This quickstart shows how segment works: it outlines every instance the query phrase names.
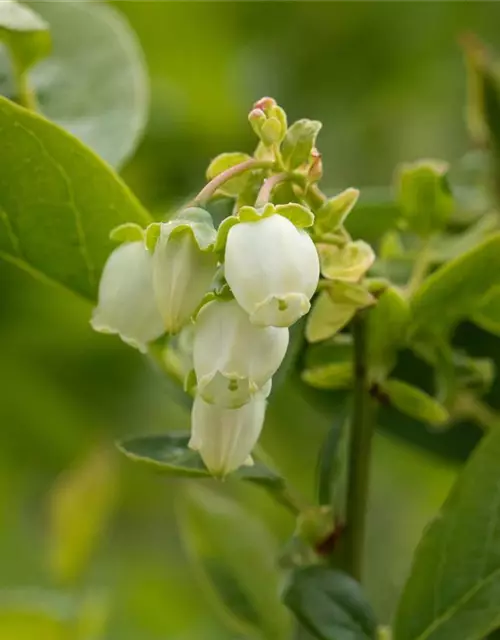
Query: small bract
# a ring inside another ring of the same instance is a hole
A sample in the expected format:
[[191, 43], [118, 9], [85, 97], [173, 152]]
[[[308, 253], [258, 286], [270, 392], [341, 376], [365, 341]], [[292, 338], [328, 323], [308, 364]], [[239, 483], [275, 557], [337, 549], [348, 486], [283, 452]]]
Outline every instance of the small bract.
[[239, 408], [231, 409], [208, 403], [198, 394], [194, 401], [192, 411], [192, 433], [189, 445], [191, 449], [198, 451], [209, 471], [214, 475], [222, 477], [246, 464], [253, 464], [251, 453], [260, 435], [264, 421], [266, 405], [266, 398], [270, 391], [271, 381], [246, 404]]
[[99, 287], [98, 305], [94, 310], [91, 322], [92, 327], [98, 332], [117, 334], [127, 343], [145, 352], [148, 343], [160, 337], [164, 332], [163, 322], [157, 306], [153, 291], [152, 276], [152, 259], [142, 241], [123, 244], [113, 251], [107, 261], [103, 271]]
[[[215, 233], [208, 213], [198, 210], [198, 215], [206, 214], [211, 222], [198, 222], [175, 220], [161, 225], [153, 256], [153, 287], [159, 309], [163, 319], [165, 330], [172, 334], [177, 333], [191, 318], [211, 284], [217, 268], [217, 258], [211, 250], [209, 242], [215, 240]], [[206, 238], [205, 244], [200, 239], [199, 228], [202, 224], [206, 226], [205, 233]]]
[[230, 408], [236, 408], [248, 402], [254, 394], [268, 382], [280, 365], [285, 355], [289, 340], [289, 333], [287, 328], [263, 327], [252, 325], [247, 314], [235, 301], [214, 300], [203, 307], [196, 319], [193, 355], [199, 395], [207, 402]]
[[263, 326], [288, 327], [309, 311], [311, 298], [317, 288], [319, 277], [319, 258], [314, 244], [307, 232], [297, 228], [291, 221], [278, 213], [259, 220], [239, 223], [229, 230], [225, 252], [225, 276], [237, 301], [249, 315], [252, 324]]

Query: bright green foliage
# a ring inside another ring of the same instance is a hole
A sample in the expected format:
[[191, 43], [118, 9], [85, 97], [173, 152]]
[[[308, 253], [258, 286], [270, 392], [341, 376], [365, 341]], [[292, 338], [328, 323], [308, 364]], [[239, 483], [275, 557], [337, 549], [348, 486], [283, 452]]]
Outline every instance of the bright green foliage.
[[327, 342], [309, 347], [306, 353], [305, 367], [302, 373], [302, 379], [308, 384], [316, 388], [323, 389], [344, 389], [351, 388], [353, 380], [352, 347], [352, 342], [342, 342], [339, 335], [338, 341]]
[[308, 207], [292, 202], [288, 204], [278, 204], [275, 209], [277, 213], [289, 219], [293, 224], [299, 228], [304, 228], [312, 226], [314, 222], [314, 216]]
[[375, 380], [382, 380], [392, 369], [396, 365], [397, 353], [405, 343], [406, 334], [410, 320], [410, 312], [408, 302], [398, 289], [394, 287], [388, 287], [380, 296], [377, 303], [367, 316], [368, 348], [368, 360], [371, 377]]
[[447, 179], [448, 165], [442, 162], [428, 160], [401, 166], [399, 172], [399, 201], [403, 218], [407, 222], [408, 229], [423, 237], [426, 237], [444, 228], [454, 208], [453, 198], [451, 194]]
[[[251, 158], [248, 154], [237, 152], [227, 152], [219, 155], [213, 159], [207, 169], [206, 174], [207, 180], [211, 180], [222, 172]], [[248, 173], [244, 173], [226, 182], [219, 190], [219, 193], [230, 196], [236, 196], [246, 184], [249, 176]]]
[[321, 206], [316, 215], [316, 220], [314, 230], [315, 234], [319, 236], [333, 232], [346, 221], [347, 217], [354, 207], [359, 197], [359, 190], [353, 188], [349, 188], [334, 197], [329, 199], [326, 203]]
[[472, 317], [473, 321], [479, 326], [487, 331], [496, 335], [500, 335], [500, 286], [495, 286], [489, 291], [478, 306]]
[[[29, 76], [29, 84], [36, 96], [40, 111], [48, 118], [77, 136], [113, 166], [120, 166], [133, 152], [143, 131], [148, 110], [148, 94], [147, 77], [142, 55], [134, 35], [126, 22], [116, 10], [103, 4], [78, 0], [70, 2], [39, 2], [34, 0], [27, 3], [49, 26], [52, 40], [52, 50], [50, 56], [40, 62]], [[9, 60], [4, 52], [0, 52], [0, 94], [10, 98], [17, 97], [17, 90], [11, 73]]]
[[413, 323], [416, 328], [429, 334], [444, 335], [460, 320], [473, 316], [475, 311], [491, 288], [497, 284], [500, 271], [500, 234], [495, 234], [479, 245], [443, 266], [428, 277], [416, 292], [411, 302]]
[[323, 566], [308, 566], [310, 567], [296, 569], [292, 572], [284, 592], [283, 601], [294, 613], [303, 626], [318, 640], [375, 640], [377, 636], [377, 625], [374, 614], [358, 583], [346, 574]]
[[200, 581], [228, 621], [237, 631], [271, 640], [287, 640], [290, 636], [290, 621], [286, 610], [278, 599], [280, 577], [275, 564], [277, 545], [261, 522], [232, 501], [208, 489], [191, 485], [179, 501], [178, 510], [183, 541], [198, 571]]
[[328, 291], [322, 291], [313, 303], [313, 307], [307, 318], [306, 331], [306, 337], [309, 342], [313, 343], [328, 339], [333, 336], [345, 326], [352, 319], [358, 307], [350, 302], [344, 303], [335, 303]]
[[0, 4], [0, 42], [4, 42], [12, 54], [14, 64], [20, 74], [24, 72], [49, 54], [51, 47], [51, 40], [48, 23], [36, 13], [27, 7], [12, 0], [3, 0]]
[[148, 223], [151, 219], [120, 179], [96, 156], [74, 137], [40, 117], [0, 98], [0, 129], [2, 133], [2, 152], [0, 156], [0, 257], [42, 279], [58, 283], [91, 300], [95, 299], [100, 272], [115, 243], [109, 239], [110, 231], [124, 222]]
[[412, 571], [401, 600], [395, 623], [395, 640], [455, 640], [459, 639], [480, 640], [500, 625], [500, 611], [498, 605], [500, 598], [500, 530], [497, 525], [500, 512], [500, 484], [499, 480], [500, 430], [493, 429], [473, 454], [438, 516], [426, 531], [415, 555]]
[[310, 159], [311, 153], [316, 143], [316, 138], [322, 126], [321, 122], [306, 119], [302, 119], [293, 123], [288, 130], [284, 139], [281, 145], [281, 151], [284, 163], [287, 169], [292, 170], [297, 168], [301, 165], [307, 163]]
[[446, 409], [435, 399], [420, 389], [403, 381], [392, 378], [383, 382], [381, 388], [382, 392], [387, 395], [387, 399], [391, 404], [402, 412], [424, 423], [434, 426], [441, 426], [449, 419], [449, 415]]

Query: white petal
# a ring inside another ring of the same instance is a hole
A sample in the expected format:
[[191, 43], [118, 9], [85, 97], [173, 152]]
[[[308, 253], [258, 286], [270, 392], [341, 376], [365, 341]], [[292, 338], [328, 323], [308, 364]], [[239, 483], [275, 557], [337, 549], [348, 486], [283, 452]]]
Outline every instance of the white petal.
[[236, 409], [229, 409], [206, 403], [199, 395], [195, 398], [192, 411], [192, 434], [189, 446], [199, 452], [205, 464], [212, 474], [219, 476], [223, 476], [235, 470], [241, 466], [251, 463], [251, 452], [260, 435], [264, 421], [266, 402], [264, 394], [259, 392], [248, 404]]
[[308, 302], [316, 290], [319, 278], [319, 259], [314, 243], [306, 232], [298, 229], [287, 219], [280, 215], [273, 215], [258, 221], [238, 224], [231, 228], [228, 235], [225, 254], [225, 276], [238, 302], [250, 315], [252, 323], [270, 326], [289, 326], [309, 310]]
[[164, 332], [163, 322], [155, 301], [152, 283], [152, 258], [141, 241], [121, 245], [113, 251], [105, 265], [100, 281], [98, 306], [94, 309], [91, 324], [94, 329], [104, 333], [119, 334], [124, 341], [145, 352], [148, 343], [160, 337]]
[[154, 252], [153, 261], [153, 283], [157, 302], [161, 312], [166, 330], [171, 333], [176, 333], [186, 324], [197, 308], [210, 286], [216, 271], [217, 261], [216, 255], [209, 251], [201, 251], [190, 230], [171, 234], [163, 233], [163, 229]]
[[197, 376], [199, 392], [207, 402], [215, 403], [228, 407], [238, 407], [249, 401], [253, 394], [267, 383], [279, 367], [285, 355], [288, 346], [289, 334], [287, 328], [265, 327], [257, 327], [251, 323], [247, 314], [235, 301], [221, 301], [217, 300], [209, 303], [202, 308], [196, 320], [193, 355], [195, 372]]

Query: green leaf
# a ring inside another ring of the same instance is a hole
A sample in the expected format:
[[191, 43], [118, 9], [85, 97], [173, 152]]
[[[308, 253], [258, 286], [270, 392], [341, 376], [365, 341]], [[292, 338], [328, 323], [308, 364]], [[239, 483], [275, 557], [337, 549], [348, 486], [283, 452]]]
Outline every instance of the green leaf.
[[346, 229], [352, 237], [361, 238], [368, 242], [373, 244], [378, 240], [388, 231], [396, 228], [400, 217], [400, 212], [399, 207], [394, 201], [392, 190], [386, 187], [365, 187], [360, 190], [360, 196], [355, 208], [351, 212], [345, 222]]
[[500, 281], [500, 234], [497, 233], [479, 245], [439, 269], [426, 279], [422, 285], [416, 292], [411, 302], [414, 326], [428, 333], [438, 335], [446, 334], [457, 322], [472, 315], [483, 300], [485, 295]]
[[[121, 14], [105, 4], [78, 0], [70, 2], [40, 2], [34, 0], [26, 4], [35, 10], [50, 27], [52, 39], [52, 53], [29, 73], [29, 82], [37, 97], [40, 111], [49, 119], [71, 132], [113, 166], [120, 166], [134, 151], [146, 123], [148, 106], [147, 74], [142, 53], [135, 36]], [[0, 52], [0, 94], [12, 99], [17, 95], [8, 58], [4, 52]]]
[[498, 525], [500, 514], [500, 430], [494, 428], [481, 442], [471, 457], [437, 517], [426, 530], [415, 554], [412, 570], [401, 599], [395, 622], [395, 640], [455, 640], [462, 638], [469, 640], [480, 640], [500, 625], [500, 610], [498, 606], [500, 599], [500, 529]]
[[486, 239], [497, 227], [498, 222], [496, 213], [492, 212], [493, 213], [484, 215], [476, 222], [461, 233], [449, 234], [441, 234], [432, 239], [430, 249], [433, 262], [440, 263], [447, 262], [472, 249]]
[[453, 198], [447, 181], [448, 165], [444, 162], [429, 160], [402, 165], [399, 170], [399, 199], [402, 215], [407, 224], [409, 229], [422, 236], [426, 237], [444, 228], [452, 213], [454, 206]]
[[[226, 153], [222, 153], [212, 160], [206, 172], [206, 176], [209, 181], [221, 173], [237, 165], [250, 159], [252, 157], [247, 154], [239, 152], [230, 152]], [[248, 181], [250, 172], [246, 172], [229, 180], [218, 189], [219, 193], [232, 197], [238, 195], [240, 191], [244, 188]]]
[[288, 170], [292, 170], [309, 161], [312, 150], [316, 143], [316, 138], [322, 126], [322, 122], [305, 119], [301, 119], [293, 123], [288, 130], [281, 145], [281, 151], [284, 163]]
[[142, 225], [150, 222], [149, 216], [122, 182], [102, 161], [74, 137], [35, 114], [18, 107], [6, 99], [0, 98], [0, 129], [2, 133], [2, 152], [0, 156], [0, 258], [23, 269], [44, 280], [58, 283], [91, 300], [95, 300], [100, 273], [105, 262], [115, 245], [109, 238], [110, 230], [123, 223], [134, 222]]
[[476, 324], [485, 330], [495, 335], [500, 336], [500, 285], [492, 288], [486, 295], [478, 306], [477, 310], [473, 313], [472, 320]]
[[363, 593], [359, 584], [348, 575], [324, 566], [310, 566], [293, 570], [283, 595], [283, 601], [293, 612], [302, 625], [316, 638], [322, 640], [375, 640], [377, 636], [377, 624], [374, 614]]
[[379, 298], [377, 304], [367, 313], [368, 353], [368, 359], [371, 377], [375, 380], [382, 380], [392, 369], [396, 363], [398, 350], [404, 345], [407, 331], [410, 320], [410, 311], [408, 302], [396, 287], [388, 287]]
[[275, 560], [278, 550], [277, 544], [263, 524], [254, 514], [250, 514], [238, 503], [199, 485], [189, 485], [178, 503], [178, 509], [182, 538], [202, 584], [213, 603], [238, 632], [271, 640], [287, 640], [290, 636], [290, 619], [278, 596], [280, 577]]
[[[161, 472], [171, 475], [201, 478], [208, 478], [212, 477], [206, 468], [199, 454], [189, 449], [188, 444], [190, 437], [190, 432], [172, 432], [162, 435], [139, 436], [119, 441], [118, 447], [126, 456], [133, 460], [147, 465]], [[244, 466], [228, 476], [252, 482], [271, 489], [281, 489], [283, 482], [282, 478], [257, 461], [253, 466]]]
[[314, 222], [314, 214], [305, 206], [293, 202], [286, 204], [278, 204], [275, 208], [276, 213], [281, 215], [290, 220], [296, 227], [303, 228], [310, 227]]
[[3, 0], [0, 4], [0, 42], [4, 42], [11, 52], [13, 57], [13, 62], [21, 74], [49, 54], [51, 47], [51, 40], [48, 23], [36, 13], [27, 7], [12, 0]]
[[332, 281], [327, 283], [326, 289], [333, 301], [338, 304], [353, 304], [358, 308], [362, 308], [373, 305], [375, 303], [375, 299], [363, 284], [354, 283], [342, 281]]
[[334, 279], [349, 282], [358, 282], [372, 265], [375, 259], [375, 255], [370, 245], [361, 240], [357, 241], [350, 242], [341, 248], [332, 244], [317, 244], [321, 267], [321, 272], [324, 277], [328, 279]]
[[320, 236], [334, 231], [345, 222], [347, 217], [354, 207], [360, 194], [359, 190], [353, 188], [349, 188], [324, 203], [316, 213], [316, 219], [314, 229], [315, 234]]
[[390, 403], [402, 412], [424, 423], [434, 426], [441, 426], [447, 422], [449, 418], [448, 410], [434, 398], [420, 389], [403, 381], [395, 379], [388, 379], [381, 386], [382, 393], [386, 395]]
[[312, 308], [307, 317], [305, 334], [308, 341], [312, 343], [318, 342], [334, 336], [339, 331], [351, 320], [357, 309], [357, 305], [351, 302], [345, 303], [335, 303], [332, 299], [328, 291], [322, 291], [315, 300]]
[[117, 469], [114, 458], [107, 449], [99, 447], [91, 452], [79, 465], [65, 472], [59, 477], [50, 494], [49, 534], [49, 564], [52, 575], [57, 583], [72, 584], [80, 578], [90, 562], [91, 557], [103, 535], [114, 508], [117, 489]]
[[346, 389], [352, 387], [353, 375], [353, 347], [351, 342], [340, 340], [343, 336], [339, 336], [333, 341], [311, 346], [306, 350], [305, 367], [301, 375], [303, 381], [313, 387], [321, 389]]

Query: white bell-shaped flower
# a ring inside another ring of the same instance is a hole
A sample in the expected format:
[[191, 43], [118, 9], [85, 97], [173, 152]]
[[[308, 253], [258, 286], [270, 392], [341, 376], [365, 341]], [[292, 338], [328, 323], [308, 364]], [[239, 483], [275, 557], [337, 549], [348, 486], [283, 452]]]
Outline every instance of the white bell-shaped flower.
[[254, 394], [268, 382], [280, 365], [288, 347], [289, 335], [288, 328], [260, 327], [252, 325], [247, 314], [235, 300], [227, 301], [215, 300], [203, 306], [196, 320], [193, 352], [194, 368], [196, 374], [199, 395], [207, 402], [230, 408], [236, 408], [248, 402]]
[[160, 233], [154, 250], [153, 261], [153, 281], [154, 291], [166, 331], [172, 334], [177, 333], [189, 320], [199, 305], [203, 297], [210, 287], [217, 268], [217, 257], [211, 250], [200, 246], [199, 240], [190, 224], [180, 224], [177, 220], [160, 225]]
[[319, 258], [314, 244], [307, 232], [297, 228], [291, 221], [278, 213], [256, 221], [242, 222], [229, 229], [225, 252], [225, 277], [237, 301], [250, 316], [250, 320], [254, 325], [283, 327], [288, 327], [309, 311], [311, 298], [317, 288], [319, 277]]
[[117, 334], [126, 342], [144, 352], [147, 350], [147, 344], [161, 336], [164, 332], [163, 322], [157, 306], [153, 291], [152, 276], [152, 259], [143, 242], [139, 241], [123, 244], [113, 251], [105, 265], [99, 285], [98, 305], [94, 310], [91, 322], [92, 327], [98, 332]]
[[249, 465], [253, 464], [251, 453], [260, 435], [264, 421], [266, 405], [266, 398], [270, 391], [271, 383], [270, 380], [248, 403], [238, 408], [231, 409], [208, 403], [198, 394], [194, 401], [192, 411], [192, 431], [189, 447], [194, 450], [198, 451], [206, 466], [213, 475], [222, 477], [243, 465]]

